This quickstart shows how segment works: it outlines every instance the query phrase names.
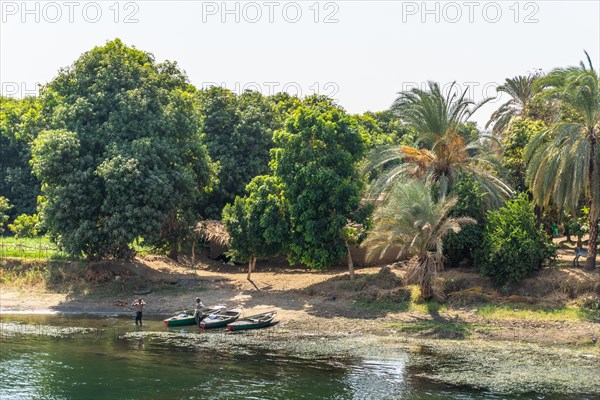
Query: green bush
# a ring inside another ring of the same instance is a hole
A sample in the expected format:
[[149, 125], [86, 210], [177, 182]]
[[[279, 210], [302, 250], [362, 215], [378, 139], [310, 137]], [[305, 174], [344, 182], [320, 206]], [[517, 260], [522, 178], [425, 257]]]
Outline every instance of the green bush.
[[22, 214], [14, 220], [13, 224], [9, 224], [9, 229], [14, 233], [16, 238], [26, 237], [29, 238], [37, 236], [39, 234], [40, 226], [40, 222], [37, 214], [30, 215]]
[[467, 174], [462, 174], [458, 177], [449, 194], [455, 196], [459, 199], [449, 215], [453, 217], [461, 217], [465, 216], [473, 218], [477, 221], [477, 224], [467, 224], [461, 227], [461, 231], [457, 233], [451, 232], [445, 238], [443, 247], [448, 266], [454, 267], [458, 266], [462, 261], [467, 261], [469, 266], [473, 264], [474, 255], [481, 243], [481, 237], [485, 220], [484, 201], [485, 194], [480, 183]]
[[9, 202], [7, 198], [0, 196], [0, 234], [4, 232], [4, 224], [8, 221], [9, 217], [9, 212], [12, 207]]
[[476, 252], [475, 262], [483, 275], [490, 276], [500, 285], [521, 280], [534, 270], [541, 267], [542, 263], [555, 255], [555, 248], [541, 227], [536, 225], [534, 210], [525, 193], [508, 202], [505, 206], [495, 211], [488, 212], [486, 225], [484, 229], [481, 248]]

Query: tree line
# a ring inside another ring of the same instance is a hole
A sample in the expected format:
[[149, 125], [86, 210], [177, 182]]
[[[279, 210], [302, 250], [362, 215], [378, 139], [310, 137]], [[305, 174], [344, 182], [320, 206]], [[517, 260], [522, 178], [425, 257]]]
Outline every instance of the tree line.
[[351, 266], [349, 246], [364, 242], [373, 257], [393, 250], [399, 256], [414, 255], [412, 274], [427, 298], [433, 276], [445, 264], [474, 264], [500, 282], [519, 279], [552, 255], [548, 237], [540, 225], [562, 220], [569, 234], [589, 233], [587, 268], [594, 268], [600, 207], [599, 78], [589, 59], [581, 65], [507, 79], [497, 90], [510, 98], [492, 116], [485, 132], [469, 119], [485, 101], [477, 104], [453, 86], [445, 93], [435, 81], [426, 88], [402, 92], [389, 110], [352, 116], [332, 100], [322, 96], [300, 98], [283, 93], [267, 97], [252, 91], [237, 94], [219, 87], [196, 89], [175, 62], [157, 63], [152, 54], [127, 46], [117, 39], [86, 52], [41, 89], [39, 98], [0, 99], [0, 230], [10, 222], [14, 232], [29, 224], [48, 234], [65, 252], [91, 259], [133, 257], [132, 243], [142, 242], [175, 257], [184, 244], [195, 239], [194, 226], [201, 219], [222, 219], [231, 237], [230, 254], [237, 260], [255, 264], [257, 259], [283, 254], [291, 261], [323, 269], [347, 257]]

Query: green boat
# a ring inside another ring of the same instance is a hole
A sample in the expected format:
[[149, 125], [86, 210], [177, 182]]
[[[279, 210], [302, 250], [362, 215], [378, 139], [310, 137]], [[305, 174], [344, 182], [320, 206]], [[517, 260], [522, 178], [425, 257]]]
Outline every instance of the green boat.
[[227, 329], [231, 331], [235, 331], [262, 328], [270, 326], [278, 313], [273, 311], [258, 314], [240, 319], [234, 322], [227, 325]]
[[225, 327], [229, 324], [237, 320], [242, 312], [241, 309], [232, 309], [228, 310], [224, 310], [210, 315], [201, 321], [200, 328], [204, 329], [219, 328]]
[[[184, 310], [178, 314], [163, 321], [166, 327], [172, 327], [179, 326], [192, 325], [196, 324], [194, 314], [194, 310]], [[202, 309], [202, 313], [201, 320], [211, 314], [219, 312], [226, 308], [223, 306], [213, 306]]]

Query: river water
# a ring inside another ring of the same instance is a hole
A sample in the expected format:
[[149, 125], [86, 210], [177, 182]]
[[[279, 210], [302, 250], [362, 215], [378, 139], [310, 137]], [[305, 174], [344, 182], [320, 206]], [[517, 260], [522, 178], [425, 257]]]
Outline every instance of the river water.
[[[405, 399], [592, 399], [584, 395], [539, 395], [529, 394], [511, 395], [438, 384], [416, 376], [418, 372], [409, 367], [410, 354], [402, 353], [383, 358], [306, 356], [287, 351], [273, 351], [254, 346], [237, 345], [224, 332], [198, 334], [193, 328], [173, 329], [169, 335], [202, 341], [209, 337], [212, 341], [200, 347], [175, 345], [173, 342], [147, 333], [165, 331], [161, 321], [147, 321], [142, 329], [136, 329], [130, 320], [112, 317], [90, 318], [61, 316], [3, 315], [0, 319], [1, 324], [0, 379], [0, 399], [188, 399]], [[271, 337], [268, 329], [246, 334], [268, 343]], [[80, 327], [94, 328], [86, 331]]]

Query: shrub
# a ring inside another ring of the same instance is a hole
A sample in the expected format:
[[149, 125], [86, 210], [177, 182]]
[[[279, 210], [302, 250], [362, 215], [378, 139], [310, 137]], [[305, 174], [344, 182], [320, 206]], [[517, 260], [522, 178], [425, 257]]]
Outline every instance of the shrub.
[[0, 234], [4, 232], [4, 224], [8, 221], [9, 217], [9, 212], [12, 207], [9, 202], [7, 198], [0, 196]]
[[544, 261], [555, 255], [555, 248], [550, 242], [542, 228], [536, 225], [533, 206], [529, 201], [525, 194], [521, 194], [496, 211], [490, 211], [487, 215], [487, 223], [484, 229], [481, 248], [476, 252], [475, 262], [483, 275], [491, 276], [497, 284], [501, 285], [512, 282], [517, 282], [525, 277], [532, 271], [540, 267]]
[[451, 231], [445, 239], [443, 247], [448, 266], [456, 267], [463, 261], [467, 261], [469, 265], [473, 264], [474, 255], [481, 243], [481, 237], [485, 220], [484, 201], [485, 193], [482, 188], [480, 183], [467, 174], [461, 174], [450, 191], [450, 195], [456, 196], [458, 200], [449, 215], [453, 217], [470, 217], [476, 220], [478, 224], [468, 224], [463, 226], [460, 232], [455, 233]]
[[38, 235], [40, 228], [40, 222], [37, 214], [30, 215], [22, 214], [14, 220], [13, 224], [9, 224], [9, 229], [14, 233], [16, 238], [25, 237], [34, 237]]

